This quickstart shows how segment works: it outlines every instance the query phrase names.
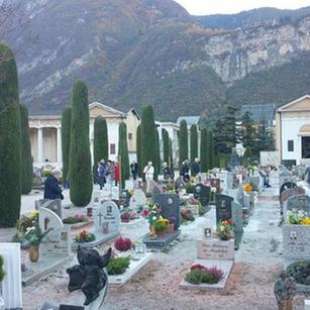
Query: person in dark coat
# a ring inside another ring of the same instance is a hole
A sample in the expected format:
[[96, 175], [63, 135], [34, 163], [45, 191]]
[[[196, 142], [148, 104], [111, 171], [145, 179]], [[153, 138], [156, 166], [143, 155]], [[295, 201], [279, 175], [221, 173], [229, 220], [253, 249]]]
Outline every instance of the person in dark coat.
[[55, 171], [50, 175], [49, 175], [45, 181], [44, 186], [44, 199], [54, 200], [59, 199], [63, 200], [64, 198], [63, 193], [62, 195], [62, 190], [59, 185], [60, 172], [56, 171]]
[[130, 166], [131, 173], [133, 180], [136, 180], [138, 176], [138, 163], [134, 162], [132, 162]]
[[180, 175], [186, 183], [189, 182], [190, 178], [189, 173], [189, 165], [187, 160], [186, 160], [182, 163], [180, 171]]
[[197, 157], [193, 163], [192, 162], [191, 169], [191, 174], [194, 178], [195, 177], [200, 174], [201, 170], [199, 160]]

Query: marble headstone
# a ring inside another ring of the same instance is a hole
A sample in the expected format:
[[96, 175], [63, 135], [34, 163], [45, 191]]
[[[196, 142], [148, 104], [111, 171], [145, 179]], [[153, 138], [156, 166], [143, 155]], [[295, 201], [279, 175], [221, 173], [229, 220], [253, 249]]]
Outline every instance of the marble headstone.
[[288, 210], [289, 211], [295, 210], [298, 211], [303, 211], [305, 215], [309, 217], [310, 215], [310, 197], [305, 195], [296, 195], [298, 196], [293, 196], [288, 199], [286, 204], [284, 208], [284, 218], [286, 219]]
[[95, 231], [95, 235], [97, 233], [105, 235], [114, 234], [119, 233], [120, 225], [120, 214], [119, 209], [115, 202], [111, 201], [107, 201], [102, 203], [96, 208], [96, 209], [94, 213]]
[[194, 189], [194, 196], [197, 200], [198, 199], [202, 206], [206, 206], [209, 204], [210, 192], [210, 187], [208, 187], [200, 183], [201, 184], [197, 184]]
[[154, 197], [154, 203], [158, 204], [161, 210], [161, 213], [163, 217], [167, 219], [172, 223], [175, 225], [175, 230], [179, 229], [180, 223], [180, 199], [178, 195], [170, 193], [162, 193], [164, 194], [159, 194]]
[[46, 241], [55, 242], [60, 242], [62, 239], [62, 233], [64, 229], [64, 225], [60, 217], [55, 213], [49, 209], [42, 207], [39, 210], [39, 224], [40, 228], [43, 233], [50, 229], [52, 229], [47, 235], [44, 240]]
[[55, 213], [62, 219], [62, 204], [60, 199], [50, 200], [46, 199], [43, 199], [35, 201], [35, 209], [39, 211], [41, 207], [48, 209], [54, 212]]
[[216, 197], [216, 222], [218, 223], [225, 220], [231, 220], [232, 218], [232, 208], [233, 198], [229, 196], [220, 194], [217, 194]]

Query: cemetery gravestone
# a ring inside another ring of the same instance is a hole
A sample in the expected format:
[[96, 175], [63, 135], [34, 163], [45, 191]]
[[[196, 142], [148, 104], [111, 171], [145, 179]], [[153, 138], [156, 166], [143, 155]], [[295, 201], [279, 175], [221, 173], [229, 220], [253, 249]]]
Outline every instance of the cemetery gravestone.
[[163, 193], [165, 194], [160, 194], [155, 196], [154, 201], [154, 203], [158, 204], [161, 210], [161, 213], [163, 217], [167, 219], [172, 223], [174, 224], [175, 228], [175, 230], [178, 230], [181, 222], [180, 217], [180, 199], [177, 194]]
[[46, 242], [60, 242], [61, 240], [61, 236], [62, 232], [64, 229], [64, 225], [60, 217], [55, 213], [49, 209], [42, 207], [39, 210], [39, 224], [40, 228], [43, 233], [50, 229], [52, 229], [47, 235], [44, 240]]
[[130, 208], [131, 208], [135, 210], [139, 210], [143, 208], [144, 208], [147, 203], [147, 200], [145, 195], [142, 189], [136, 189], [133, 194], [130, 200]]
[[232, 206], [233, 198], [229, 196], [220, 194], [217, 194], [216, 197], [216, 220], [217, 224], [222, 221], [227, 220], [231, 220], [232, 218]]
[[283, 214], [283, 210], [286, 204], [288, 199], [291, 197], [299, 195], [303, 195], [305, 194], [305, 190], [301, 187], [294, 187], [296, 188], [291, 188], [286, 190], [281, 193], [280, 198], [280, 213]]
[[22, 285], [21, 268], [21, 262], [20, 243], [0, 243], [0, 254], [4, 260], [4, 265], [5, 277], [1, 284], [2, 294], [4, 298], [4, 309], [23, 309], [22, 300], [22, 290], [21, 283]]
[[280, 196], [281, 194], [281, 193], [289, 189], [296, 188], [297, 186], [297, 184], [293, 182], [286, 182], [282, 183], [282, 184], [280, 188]]
[[305, 195], [297, 195], [299, 196], [294, 196], [289, 198], [287, 201], [286, 205], [284, 207], [284, 217], [285, 221], [287, 218], [287, 212], [290, 211], [296, 210], [297, 211], [303, 211], [304, 215], [308, 217], [310, 216], [310, 197]]
[[195, 186], [194, 192], [194, 196], [197, 200], [198, 199], [202, 206], [207, 206], [209, 203], [210, 191], [210, 187], [208, 187], [200, 183]]
[[61, 201], [60, 199], [52, 200], [44, 199], [39, 200], [35, 201], [35, 209], [39, 211], [41, 207], [48, 209], [54, 212], [55, 213], [62, 219], [62, 206]]
[[233, 240], [225, 241], [219, 241], [218, 239], [214, 239], [210, 238], [211, 239], [203, 240], [198, 240], [197, 243], [197, 258], [199, 259], [210, 260], [234, 260], [234, 250], [235, 246]]
[[233, 200], [232, 207], [232, 219], [234, 228], [235, 248], [238, 249], [242, 238], [243, 232], [243, 215], [242, 206], [238, 203], [234, 201]]
[[168, 219], [170, 223], [174, 224], [174, 231], [166, 233], [154, 239], [148, 234], [144, 237], [143, 241], [147, 247], [158, 248], [163, 248], [170, 244], [174, 240], [177, 238], [180, 233], [179, 227], [181, 222], [180, 207], [180, 199], [178, 195], [174, 194], [166, 193], [161, 194], [157, 194], [154, 198], [154, 203], [158, 205], [161, 210], [162, 217]]
[[109, 240], [115, 237], [119, 234], [120, 224], [120, 213], [117, 205], [112, 201], [107, 201], [99, 205], [96, 209], [94, 213], [95, 231], [95, 235], [99, 237], [105, 236], [105, 240]]

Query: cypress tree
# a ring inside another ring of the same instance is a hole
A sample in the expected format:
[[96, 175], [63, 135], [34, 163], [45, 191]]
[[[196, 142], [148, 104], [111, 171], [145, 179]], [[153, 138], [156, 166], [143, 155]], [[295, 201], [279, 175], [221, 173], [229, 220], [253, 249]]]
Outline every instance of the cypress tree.
[[179, 155], [180, 153], [179, 163], [180, 167], [183, 162], [184, 161], [188, 159], [188, 135], [187, 122], [184, 120], [182, 120], [180, 124], [179, 139]]
[[169, 167], [173, 170], [174, 169], [173, 154], [172, 139], [169, 138], [169, 152], [168, 163]]
[[120, 165], [121, 165], [121, 182], [123, 189], [125, 186], [125, 181], [129, 179], [130, 175], [129, 168], [129, 157], [128, 153], [127, 132], [127, 127], [126, 125], [123, 121], [119, 126], [119, 144], [118, 149], [119, 153], [118, 153]]
[[170, 141], [168, 131], [166, 129], [162, 129], [162, 135], [163, 153], [163, 161], [167, 163], [169, 166], [170, 162], [169, 164], [170, 158], [169, 160], [170, 152], [170, 144], [169, 146]]
[[138, 168], [139, 176], [143, 175], [142, 174], [142, 169], [143, 171], [142, 165], [143, 167], [142, 158], [142, 143], [141, 138], [142, 140], [141, 131], [141, 123], [137, 128], [136, 146], [137, 150], [137, 158]]
[[109, 156], [108, 143], [108, 133], [107, 124], [106, 120], [102, 117], [98, 116], [95, 120], [94, 125], [94, 165], [98, 165], [96, 164], [102, 159], [108, 160]]
[[214, 140], [213, 133], [211, 130], [207, 130], [207, 146], [206, 150], [207, 162], [207, 166], [208, 170], [209, 170], [215, 167], [215, 161], [214, 163], [215, 157], [214, 144]]
[[89, 136], [89, 120], [88, 97], [88, 90], [86, 85], [82, 81], [77, 81], [73, 87], [72, 100], [72, 110], [71, 129], [70, 152], [70, 198], [74, 205], [82, 207], [87, 206], [91, 200], [92, 192], [92, 177], [91, 160]]
[[160, 173], [161, 167], [160, 149], [159, 134], [157, 129], [155, 126], [155, 141], [154, 166], [154, 176], [155, 180], [157, 180]]
[[148, 105], [143, 108], [142, 117], [141, 130], [142, 152], [142, 168], [141, 166], [142, 172], [148, 161], [152, 161], [154, 165], [155, 157], [155, 146], [156, 142], [155, 131], [156, 128], [154, 118], [154, 112], [152, 106]]
[[194, 124], [193, 124], [190, 129], [190, 158], [191, 162], [194, 162], [195, 158], [198, 158], [198, 137], [197, 126]]
[[22, 170], [21, 175], [21, 190], [22, 194], [27, 194], [31, 191], [32, 187], [33, 175], [33, 164], [31, 152], [31, 147], [29, 131], [28, 112], [26, 106], [22, 105], [20, 106], [21, 124], [21, 152], [22, 156], [21, 167]]
[[21, 193], [21, 132], [20, 111], [18, 85], [18, 80], [16, 64], [13, 53], [7, 46], [0, 44], [0, 227], [14, 227], [20, 215]]
[[200, 148], [201, 146], [200, 153], [201, 171], [205, 173], [208, 172], [208, 149], [207, 151], [208, 145], [208, 132], [206, 128], [205, 128], [201, 130], [201, 143]]
[[62, 145], [62, 151], [63, 171], [63, 181], [68, 181], [69, 179], [69, 164], [70, 148], [71, 128], [71, 107], [67, 107], [63, 112], [62, 115], [61, 125]]

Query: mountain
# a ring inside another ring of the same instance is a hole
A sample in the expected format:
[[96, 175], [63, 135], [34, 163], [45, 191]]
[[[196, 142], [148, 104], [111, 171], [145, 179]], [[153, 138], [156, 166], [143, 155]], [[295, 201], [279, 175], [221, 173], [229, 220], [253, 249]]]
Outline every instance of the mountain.
[[307, 7], [296, 10], [284, 10], [268, 7], [256, 9], [245, 11], [236, 14], [219, 14], [204, 16], [194, 16], [193, 18], [197, 21], [203, 26], [207, 28], [219, 28], [226, 29], [247, 28], [264, 24], [268, 24], [273, 25], [283, 23], [291, 22], [295, 22], [304, 17], [310, 15], [310, 7]]
[[[283, 18], [287, 13], [276, 10], [265, 18], [258, 19], [258, 25], [248, 25], [245, 18], [238, 22], [243, 27], [225, 27], [220, 23], [214, 28], [207, 28], [195, 17], [189, 15], [186, 10], [171, 0], [24, 0], [24, 15], [29, 18], [26, 23], [10, 32], [7, 41], [16, 53], [20, 79], [21, 98], [28, 106], [32, 113], [60, 113], [70, 101], [70, 95], [73, 83], [78, 79], [84, 80], [89, 86], [90, 100], [96, 100], [124, 111], [134, 107], [139, 111], [144, 104], [152, 104], [159, 119], [166, 120], [174, 120], [181, 115], [192, 115], [206, 113], [211, 116], [219, 113], [225, 101], [238, 106], [244, 103], [286, 102], [293, 96], [299, 97], [310, 90], [310, 86], [307, 82], [310, 60], [310, 14], [306, 13], [307, 9], [290, 11], [290, 18]], [[281, 14], [281, 20], [269, 22]], [[258, 17], [257, 11], [247, 12]]]

